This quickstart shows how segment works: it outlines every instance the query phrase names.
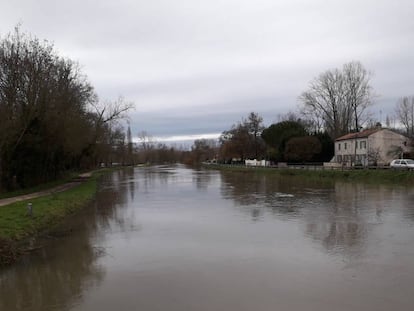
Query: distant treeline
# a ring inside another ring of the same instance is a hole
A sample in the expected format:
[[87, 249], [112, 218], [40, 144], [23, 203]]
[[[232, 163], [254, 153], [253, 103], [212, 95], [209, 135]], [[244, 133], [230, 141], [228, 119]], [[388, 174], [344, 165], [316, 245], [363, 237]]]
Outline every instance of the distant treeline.
[[289, 115], [285, 119], [273, 124], [266, 128], [263, 124], [263, 118], [257, 113], [251, 112], [247, 118], [233, 125], [230, 129], [223, 132], [220, 137], [218, 142], [204, 139], [196, 140], [191, 150], [185, 159], [186, 163], [193, 164], [209, 160], [213, 160], [219, 163], [230, 163], [239, 162], [243, 163], [247, 159], [255, 159], [260, 160], [265, 159], [269, 161], [276, 162], [284, 161], [289, 162], [322, 162], [329, 161], [333, 155], [333, 139], [325, 132], [312, 132], [307, 124], [293, 115]]

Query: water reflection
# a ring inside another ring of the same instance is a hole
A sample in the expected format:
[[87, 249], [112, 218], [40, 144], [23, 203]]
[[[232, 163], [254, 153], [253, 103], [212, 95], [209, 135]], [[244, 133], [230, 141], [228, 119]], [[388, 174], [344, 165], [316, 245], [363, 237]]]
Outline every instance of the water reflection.
[[136, 182], [133, 168], [123, 170], [115, 171], [113, 174], [105, 176], [101, 182], [101, 189], [99, 190], [94, 203], [96, 219], [95, 223], [99, 226], [98, 234], [107, 234], [107, 231], [116, 230], [126, 232], [137, 229], [133, 222], [135, 210], [129, 210], [130, 214], [126, 213], [122, 208], [126, 203], [134, 201], [135, 197]]
[[119, 186], [119, 182], [133, 176], [133, 172], [119, 171], [103, 180], [96, 201], [79, 214], [66, 221], [58, 230], [35, 242], [34, 247], [40, 247], [39, 251], [25, 257], [13, 267], [0, 270], [0, 310], [31, 310], [35, 311], [54, 310], [69, 310], [74, 304], [78, 304], [83, 298], [83, 294], [90, 288], [98, 286], [104, 280], [106, 273], [105, 268], [99, 264], [99, 259], [107, 255], [107, 250], [101, 246], [105, 230], [102, 229], [111, 227], [112, 222], [119, 226], [127, 227], [128, 223], [125, 216], [118, 213], [118, 207], [128, 198], [127, 193], [128, 188]]
[[173, 167], [167, 166], [152, 166], [150, 167], [146, 167], [135, 171], [135, 174], [139, 173], [135, 177], [134, 181], [138, 181], [138, 184], [134, 187], [142, 187], [142, 191], [146, 194], [152, 194], [155, 188], [158, 183], [165, 187], [168, 186], [169, 181], [173, 180], [175, 178], [179, 178], [176, 173]]
[[[327, 252], [340, 255], [350, 259], [361, 256], [365, 250], [367, 240], [369, 233], [375, 225], [382, 223], [384, 211], [393, 214], [399, 211], [413, 218], [412, 195], [405, 196], [411, 188], [377, 184], [368, 184], [334, 181], [318, 181], [292, 176], [285, 176], [262, 174], [248, 172], [221, 172], [222, 185], [221, 192], [224, 198], [233, 200], [242, 211], [250, 214], [253, 221], [266, 219], [269, 214], [282, 220], [300, 223], [303, 227], [304, 234], [323, 247]], [[402, 196], [407, 198], [401, 200]]]
[[85, 290], [100, 283], [105, 275], [105, 271], [95, 262], [103, 252], [90, 241], [91, 230], [86, 220], [81, 226], [80, 230], [70, 245], [59, 243], [62, 241], [50, 241], [48, 246], [35, 255], [28, 258], [11, 269], [0, 274], [0, 310], [64, 310], [81, 298]]
[[207, 171], [200, 170], [196, 171], [192, 178], [194, 184], [195, 182], [197, 189], [202, 190], [206, 190], [211, 183], [212, 181], [211, 174]]
[[412, 296], [410, 290], [414, 282], [414, 268], [412, 264], [414, 233], [413, 201], [414, 191], [409, 187], [326, 181], [321, 182], [293, 176], [283, 176], [245, 172], [226, 172], [188, 169], [182, 166], [159, 166], [117, 171], [103, 179], [95, 202], [81, 215], [76, 216], [69, 228], [72, 232], [68, 237], [49, 241], [49, 246], [11, 269], [0, 272], [0, 310], [179, 310], [273, 310], [276, 305], [278, 310], [388, 310], [392, 307], [402, 310], [412, 310]]
[[308, 179], [301, 179], [297, 177], [261, 174], [257, 174], [253, 172], [245, 171], [247, 172], [221, 172], [222, 185], [221, 190], [222, 196], [227, 199], [231, 199], [241, 206], [245, 206], [247, 212], [251, 212], [253, 219], [257, 219], [261, 216], [270, 211], [274, 214], [279, 216], [296, 217], [301, 215], [304, 204], [301, 199], [305, 196], [305, 201], [309, 199], [309, 193], [313, 193], [323, 195], [334, 187], [332, 182], [324, 182], [319, 184], [318, 188], [314, 188], [315, 182]]

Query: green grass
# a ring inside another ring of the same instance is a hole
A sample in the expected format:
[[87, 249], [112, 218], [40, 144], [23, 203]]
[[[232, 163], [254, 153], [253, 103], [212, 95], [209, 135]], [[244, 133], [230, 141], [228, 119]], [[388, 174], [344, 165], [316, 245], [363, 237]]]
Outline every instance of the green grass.
[[0, 238], [6, 240], [19, 240], [27, 236], [35, 234], [52, 226], [62, 220], [65, 216], [74, 212], [85, 205], [88, 201], [92, 199], [96, 191], [96, 178], [91, 178], [90, 180], [67, 191], [30, 200], [33, 207], [33, 216], [28, 216], [27, 205], [28, 201], [23, 201], [0, 207]]
[[338, 179], [352, 181], [357, 181], [373, 183], [388, 183], [405, 184], [410, 183], [414, 184], [414, 173], [407, 171], [401, 171], [385, 170], [381, 169], [377, 170], [366, 170], [368, 169], [360, 170], [294, 170], [291, 169], [287, 170], [281, 170], [280, 175], [303, 176], [308, 178], [327, 179]]
[[344, 170], [334, 170], [326, 169], [322, 170], [302, 169], [290, 169], [268, 168], [260, 167], [254, 168], [242, 166], [232, 166], [210, 165], [206, 168], [217, 169], [227, 171], [241, 171], [245, 172], [250, 171], [259, 174], [277, 174], [283, 176], [298, 176], [311, 179], [320, 180], [336, 180], [336, 179], [354, 182], [383, 183], [408, 184], [414, 184], [414, 171], [403, 171], [387, 169], [366, 169]]
[[54, 181], [42, 184], [37, 186], [10, 192], [6, 192], [0, 193], [0, 199], [8, 198], [32, 193], [37, 192], [55, 187], [68, 182], [79, 174], [80, 173], [72, 173], [67, 176], [61, 179]]
[[[104, 169], [95, 172], [88, 180], [66, 191], [29, 200], [14, 203], [4, 206], [0, 206], [0, 265], [7, 265], [13, 263], [22, 251], [18, 245], [19, 241], [24, 241], [26, 237], [39, 235], [40, 233], [50, 231], [58, 227], [67, 216], [78, 211], [91, 201], [96, 194], [98, 178], [112, 169]], [[28, 215], [27, 206], [28, 202], [31, 202], [33, 207], [33, 216]], [[47, 189], [43, 184], [42, 189]]]
[[95, 195], [97, 187], [97, 179], [103, 172], [98, 172], [88, 180], [66, 191], [30, 200], [33, 207], [33, 216], [28, 215], [27, 207], [28, 201], [21, 201], [4, 206], [0, 206], [0, 266], [12, 264], [24, 251], [19, 244], [19, 242], [30, 236], [35, 236], [42, 232], [53, 229], [57, 226], [64, 220], [66, 216], [75, 212], [86, 205]]

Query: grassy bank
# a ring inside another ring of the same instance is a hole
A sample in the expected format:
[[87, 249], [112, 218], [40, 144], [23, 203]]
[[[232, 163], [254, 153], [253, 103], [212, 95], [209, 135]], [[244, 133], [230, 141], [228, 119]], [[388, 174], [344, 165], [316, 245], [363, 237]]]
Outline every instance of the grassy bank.
[[30, 236], [34, 236], [40, 233], [51, 229], [59, 224], [66, 216], [75, 212], [86, 205], [94, 197], [97, 187], [97, 180], [105, 171], [100, 171], [93, 174], [91, 178], [84, 182], [66, 191], [30, 200], [33, 207], [33, 216], [28, 215], [27, 207], [28, 201], [17, 202], [6, 206], [0, 206], [0, 265], [8, 264], [14, 261], [21, 251], [17, 246], [18, 242]]
[[55, 187], [66, 183], [69, 182], [79, 174], [77, 173], [73, 173], [69, 174], [65, 177], [55, 181], [53, 181], [46, 183], [41, 184], [37, 186], [19, 190], [8, 192], [0, 192], [0, 199], [8, 198], [32, 193], [41, 191]]
[[407, 171], [397, 171], [386, 169], [371, 170], [367, 169], [347, 170], [315, 170], [293, 169], [289, 169], [287, 170], [282, 170], [281, 173], [282, 175], [305, 176], [309, 178], [328, 179], [338, 179], [358, 182], [381, 183], [388, 183], [405, 184], [410, 183], [414, 185], [414, 173]]
[[348, 169], [344, 170], [316, 169], [287, 169], [256, 167], [255, 168], [242, 166], [216, 165], [206, 165], [207, 168], [229, 171], [251, 171], [260, 174], [277, 174], [283, 176], [299, 176], [312, 179], [325, 180], [333, 180], [338, 179], [342, 180], [375, 183], [381, 183], [410, 184], [414, 184], [414, 171], [405, 171], [386, 169], [356, 169], [352, 170]]

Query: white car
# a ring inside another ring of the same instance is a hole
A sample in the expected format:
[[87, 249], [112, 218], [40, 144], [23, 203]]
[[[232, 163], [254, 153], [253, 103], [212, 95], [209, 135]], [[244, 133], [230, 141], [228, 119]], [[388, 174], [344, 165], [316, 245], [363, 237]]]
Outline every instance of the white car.
[[410, 159], [395, 159], [390, 163], [390, 167], [392, 168], [399, 169], [405, 169], [414, 170], [414, 160]]

